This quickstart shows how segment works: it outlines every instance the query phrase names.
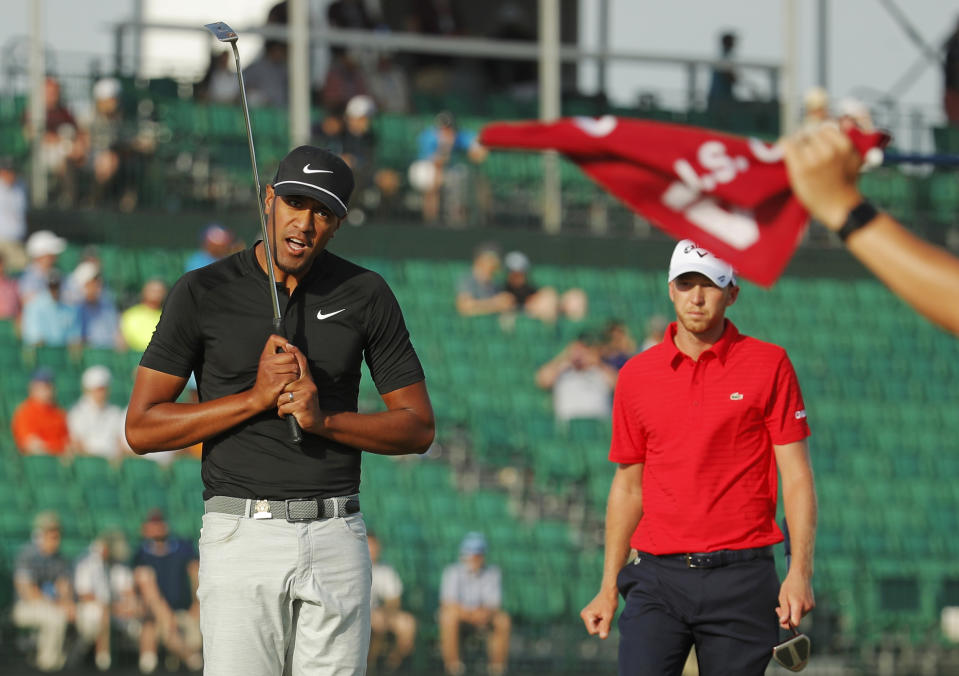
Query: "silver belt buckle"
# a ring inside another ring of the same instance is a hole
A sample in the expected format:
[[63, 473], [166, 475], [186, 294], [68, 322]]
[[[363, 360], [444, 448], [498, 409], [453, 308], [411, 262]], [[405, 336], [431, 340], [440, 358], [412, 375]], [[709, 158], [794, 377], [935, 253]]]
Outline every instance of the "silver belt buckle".
[[261, 499], [256, 501], [254, 507], [253, 519], [272, 519], [273, 516], [270, 510], [269, 501]]

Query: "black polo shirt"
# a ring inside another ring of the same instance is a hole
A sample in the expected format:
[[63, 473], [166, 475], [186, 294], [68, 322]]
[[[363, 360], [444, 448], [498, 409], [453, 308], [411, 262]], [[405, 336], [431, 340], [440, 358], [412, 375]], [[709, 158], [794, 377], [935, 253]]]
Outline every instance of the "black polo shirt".
[[[378, 391], [383, 394], [424, 380], [424, 373], [410, 340], [400, 307], [382, 276], [323, 250], [291, 296], [281, 287], [279, 297], [286, 336], [306, 355], [322, 409], [332, 411], [357, 411], [361, 359], [365, 358]], [[255, 383], [260, 354], [272, 329], [272, 309], [268, 277], [256, 261], [253, 247], [184, 275], [171, 289], [155, 332], [140, 364], [145, 367], [184, 378], [195, 372], [201, 402], [249, 390]], [[304, 431], [301, 444], [290, 442], [287, 423], [271, 409], [203, 442], [202, 478], [205, 486], [204, 499], [217, 495], [250, 498], [326, 497], [353, 494], [359, 490], [361, 455], [359, 450]]]

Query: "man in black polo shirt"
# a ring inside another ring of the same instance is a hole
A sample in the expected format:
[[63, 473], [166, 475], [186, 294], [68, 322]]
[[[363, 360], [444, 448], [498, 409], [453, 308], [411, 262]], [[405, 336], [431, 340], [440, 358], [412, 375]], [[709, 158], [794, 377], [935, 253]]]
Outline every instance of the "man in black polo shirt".
[[[171, 290], [160, 321], [138, 369], [127, 418], [127, 438], [136, 453], [175, 449], [203, 442], [204, 519], [200, 543], [199, 597], [207, 674], [362, 674], [365, 668], [369, 636], [370, 562], [358, 497], [361, 451], [389, 454], [423, 453], [432, 442], [435, 424], [421, 366], [414, 351], [398, 303], [382, 277], [324, 250], [345, 216], [354, 179], [349, 168], [337, 155], [304, 145], [291, 151], [281, 162], [272, 185], [267, 186], [264, 204], [286, 338], [273, 334], [267, 261], [263, 243], [184, 275]], [[356, 413], [361, 362], [365, 358], [387, 410], [371, 414]], [[200, 401], [196, 404], [175, 403], [192, 371], [196, 376]], [[293, 415], [304, 431], [302, 444], [291, 442], [285, 416]]]

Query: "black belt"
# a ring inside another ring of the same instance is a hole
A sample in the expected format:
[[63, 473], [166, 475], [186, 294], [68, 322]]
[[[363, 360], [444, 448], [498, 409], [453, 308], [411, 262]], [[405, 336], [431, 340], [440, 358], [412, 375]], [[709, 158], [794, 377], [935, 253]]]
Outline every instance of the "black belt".
[[773, 559], [773, 547], [769, 546], [737, 550], [721, 550], [704, 553], [684, 553], [660, 555], [656, 555], [645, 552], [638, 551], [638, 560], [644, 557], [673, 561], [681, 561], [689, 568], [714, 568], [721, 567], [735, 563], [744, 562], [764, 558]]
[[331, 498], [296, 498], [284, 500], [249, 499], [221, 496], [215, 496], [205, 501], [205, 513], [217, 512], [257, 519], [279, 518], [292, 522], [310, 521], [319, 519], [343, 517], [360, 511], [359, 495], [351, 495]]

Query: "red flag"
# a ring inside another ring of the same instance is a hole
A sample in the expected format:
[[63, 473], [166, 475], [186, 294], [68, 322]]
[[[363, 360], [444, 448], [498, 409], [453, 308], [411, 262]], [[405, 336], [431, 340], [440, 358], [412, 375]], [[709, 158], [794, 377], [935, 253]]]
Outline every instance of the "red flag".
[[[558, 150], [580, 166], [585, 173], [633, 209], [677, 239], [690, 238], [734, 266], [739, 274], [766, 287], [772, 285], [783, 271], [795, 249], [808, 222], [808, 214], [792, 194], [780, 150], [761, 141], [689, 126], [607, 116], [599, 118], [570, 118], [551, 123], [530, 122], [489, 124], [481, 131], [480, 143], [488, 147]], [[890, 137], [882, 132], [865, 133], [852, 129], [850, 137], [863, 155], [870, 148], [884, 146]]]

